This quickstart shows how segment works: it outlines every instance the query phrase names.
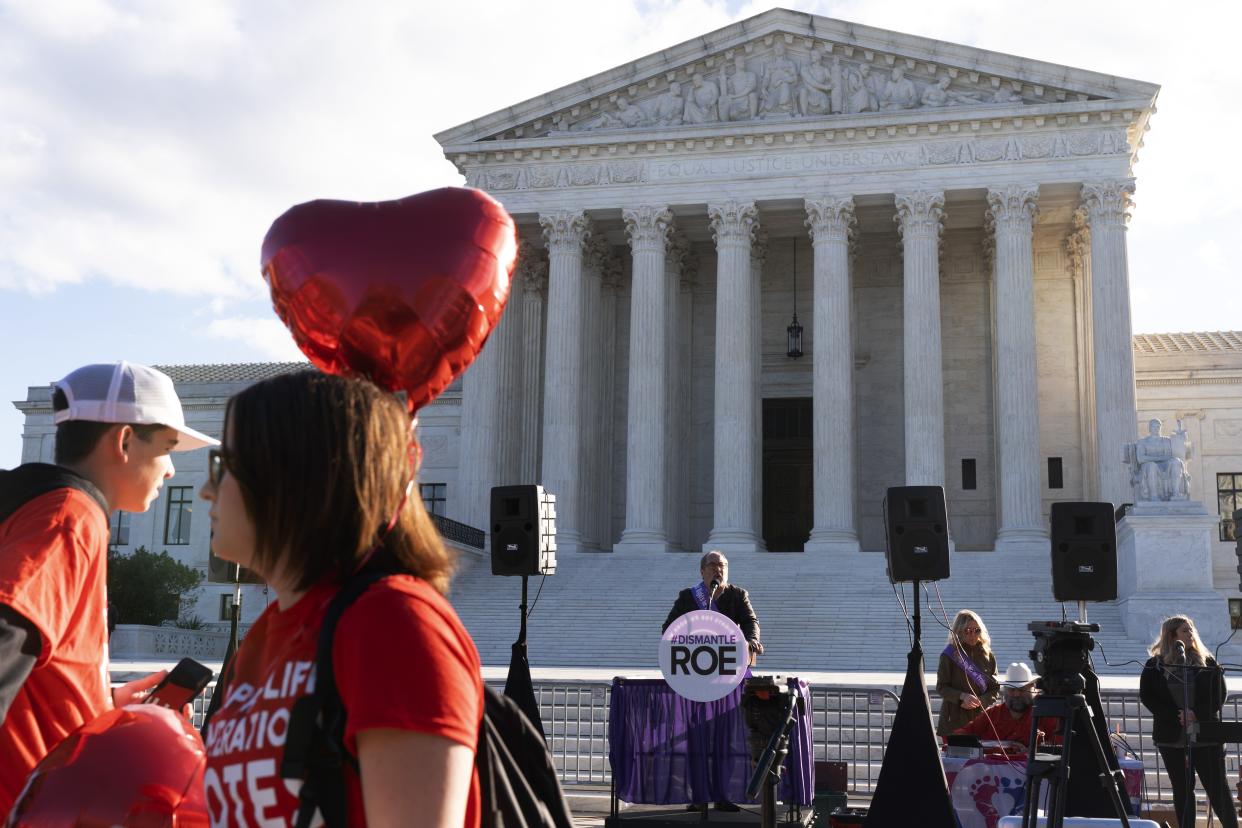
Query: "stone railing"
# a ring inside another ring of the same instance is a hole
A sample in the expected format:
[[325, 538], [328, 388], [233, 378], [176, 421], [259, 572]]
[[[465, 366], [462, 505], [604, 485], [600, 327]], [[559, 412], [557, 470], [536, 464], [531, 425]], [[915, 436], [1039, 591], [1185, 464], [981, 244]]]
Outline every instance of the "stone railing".
[[[227, 627], [195, 630], [173, 627], [122, 624], [116, 627], [110, 639], [110, 654], [112, 659], [157, 659], [191, 657], [201, 661], [218, 661], [222, 659], [227, 649], [230, 634]], [[238, 637], [243, 637], [249, 628], [250, 624], [240, 624]]]

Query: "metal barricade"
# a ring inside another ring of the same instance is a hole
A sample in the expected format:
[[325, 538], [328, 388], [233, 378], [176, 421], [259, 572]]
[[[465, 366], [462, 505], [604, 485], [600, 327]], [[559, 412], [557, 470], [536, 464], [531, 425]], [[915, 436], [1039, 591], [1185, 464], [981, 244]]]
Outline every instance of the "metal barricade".
[[[812, 728], [815, 760], [845, 762], [848, 776], [848, 794], [865, 797], [874, 791], [900, 697], [887, 687], [811, 686]], [[612, 782], [608, 756], [608, 722], [611, 684], [606, 682], [536, 681], [534, 685], [546, 737], [562, 782], [568, 788], [604, 788]], [[1144, 764], [1144, 805], [1171, 805], [1171, 791], [1159, 753], [1151, 738], [1151, 715], [1140, 703], [1137, 691], [1103, 690], [1102, 702], [1110, 730], [1119, 736]], [[1242, 744], [1226, 746], [1226, 769], [1232, 789], [1242, 765]], [[1242, 721], [1242, 694], [1229, 694], [1222, 713], [1225, 721]], [[194, 725], [199, 728], [215, 687], [213, 682], [194, 704]], [[933, 719], [939, 708], [939, 696], [931, 692]], [[1206, 808], [1201, 785], [1196, 785], [1201, 809]], [[499, 690], [503, 683], [493, 683]]]

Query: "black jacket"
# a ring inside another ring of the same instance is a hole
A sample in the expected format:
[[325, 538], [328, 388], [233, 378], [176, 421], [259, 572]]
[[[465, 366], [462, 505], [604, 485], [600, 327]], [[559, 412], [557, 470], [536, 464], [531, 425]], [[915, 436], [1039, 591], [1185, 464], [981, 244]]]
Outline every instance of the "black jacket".
[[[1166, 674], [1159, 664], [1158, 657], [1152, 657], [1146, 662], [1140, 678], [1140, 701], [1151, 711], [1153, 718], [1153, 741], [1158, 745], [1175, 745], [1181, 741], [1183, 729], [1178, 720], [1179, 704], [1175, 701], [1166, 679]], [[1198, 721], [1219, 721], [1221, 709], [1226, 697], [1226, 687], [1223, 673], [1214, 659], [1208, 656], [1204, 668], [1190, 668], [1194, 674], [1191, 707]], [[1181, 667], [1172, 667], [1173, 671], [1180, 671]]]
[[[760, 629], [756, 614], [749, 600], [748, 593], [742, 588], [730, 584], [725, 586], [716, 600], [718, 610], [739, 626], [752, 652], [762, 654], [764, 650], [760, 638]], [[699, 608], [690, 587], [680, 592], [662, 628], [663, 632], [678, 618]]]

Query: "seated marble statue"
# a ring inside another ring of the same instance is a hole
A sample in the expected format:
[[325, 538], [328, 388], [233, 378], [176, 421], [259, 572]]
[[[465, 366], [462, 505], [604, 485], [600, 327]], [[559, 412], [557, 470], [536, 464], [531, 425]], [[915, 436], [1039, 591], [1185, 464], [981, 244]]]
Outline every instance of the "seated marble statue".
[[1189, 499], [1189, 486], [1190, 476], [1185, 463], [1192, 454], [1193, 445], [1187, 438], [1187, 433], [1179, 419], [1177, 430], [1170, 436], [1161, 436], [1161, 420], [1153, 418], [1148, 423], [1149, 432], [1147, 436], [1125, 446], [1123, 459], [1131, 469], [1131, 482], [1134, 492], [1135, 502], [1152, 501], [1184, 501]]

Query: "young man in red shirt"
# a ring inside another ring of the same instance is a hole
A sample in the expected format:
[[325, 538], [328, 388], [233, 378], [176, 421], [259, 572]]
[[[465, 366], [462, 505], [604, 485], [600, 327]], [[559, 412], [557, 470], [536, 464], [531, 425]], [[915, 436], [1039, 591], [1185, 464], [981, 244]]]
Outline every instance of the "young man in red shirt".
[[155, 499], [163, 482], [175, 473], [169, 454], [219, 444], [216, 440], [187, 427], [171, 378], [147, 366], [121, 362], [83, 366], [53, 385], [54, 421], [57, 427], [54, 465], [31, 463], [0, 473], [0, 816], [9, 812], [32, 768], [65, 736], [115, 705], [124, 705], [157, 683], [165, 674], [157, 673], [110, 691], [108, 675], [106, 568], [109, 511], [144, 512]]

